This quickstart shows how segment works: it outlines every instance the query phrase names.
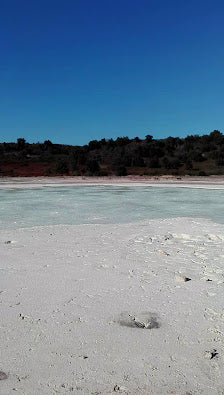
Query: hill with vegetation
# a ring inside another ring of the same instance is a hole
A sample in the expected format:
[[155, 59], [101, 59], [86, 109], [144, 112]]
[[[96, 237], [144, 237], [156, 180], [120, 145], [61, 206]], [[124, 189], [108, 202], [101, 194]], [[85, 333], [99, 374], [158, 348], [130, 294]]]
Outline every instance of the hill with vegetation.
[[224, 175], [224, 135], [216, 129], [207, 135], [190, 135], [184, 138], [170, 137], [163, 139], [154, 139], [151, 135], [147, 135], [144, 139], [123, 137], [119, 137], [115, 140], [109, 139], [94, 140], [83, 146], [77, 146], [54, 144], [48, 140], [41, 143], [28, 143], [22, 138], [18, 138], [16, 142], [8, 143], [4, 142], [0, 143], [0, 176], [54, 176], [58, 175], [91, 176], [109, 176], [114, 175], [118, 176], [133, 175], [163, 175], [167, 174], [174, 175]]

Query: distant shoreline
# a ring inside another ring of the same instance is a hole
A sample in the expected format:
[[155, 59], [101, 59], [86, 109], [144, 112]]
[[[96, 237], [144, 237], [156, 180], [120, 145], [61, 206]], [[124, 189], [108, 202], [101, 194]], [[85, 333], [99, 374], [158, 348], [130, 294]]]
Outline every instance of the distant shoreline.
[[94, 185], [111, 185], [150, 186], [187, 187], [217, 189], [224, 189], [224, 176], [206, 176], [202, 177], [196, 176], [156, 176], [148, 177], [144, 176], [106, 177], [72, 177], [68, 176], [46, 177], [0, 177], [0, 188], [11, 187], [19, 187], [52, 186]]

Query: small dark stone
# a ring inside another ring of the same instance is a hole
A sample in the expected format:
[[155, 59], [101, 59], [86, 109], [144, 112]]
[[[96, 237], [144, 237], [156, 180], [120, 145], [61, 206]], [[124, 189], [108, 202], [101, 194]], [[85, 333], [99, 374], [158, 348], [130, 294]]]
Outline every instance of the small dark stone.
[[12, 242], [9, 240], [4, 242], [6, 243], [4, 244], [10, 244]]
[[0, 371], [0, 380], [4, 380], [8, 378], [7, 374], [2, 371]]
[[212, 280], [211, 279], [207, 279], [206, 281], [211, 282]]
[[191, 278], [185, 277], [185, 282], [190, 281], [191, 281]]
[[211, 358], [209, 359], [212, 359], [218, 355], [218, 353], [216, 349], [215, 349], [211, 351]]
[[116, 392], [122, 393], [120, 392], [125, 393], [123, 392], [127, 393], [127, 391], [126, 387], [121, 386], [117, 385], [115, 385], [113, 391]]

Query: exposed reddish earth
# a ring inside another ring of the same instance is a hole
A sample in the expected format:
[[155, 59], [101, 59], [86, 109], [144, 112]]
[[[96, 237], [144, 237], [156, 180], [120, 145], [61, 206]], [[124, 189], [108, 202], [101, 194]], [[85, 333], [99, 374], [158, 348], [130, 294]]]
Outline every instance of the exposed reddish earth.
[[51, 171], [54, 167], [54, 163], [34, 162], [14, 162], [6, 163], [2, 162], [4, 163], [0, 163], [0, 175], [3, 176], [21, 176], [25, 177], [40, 176], [46, 176], [51, 175], [52, 177]]

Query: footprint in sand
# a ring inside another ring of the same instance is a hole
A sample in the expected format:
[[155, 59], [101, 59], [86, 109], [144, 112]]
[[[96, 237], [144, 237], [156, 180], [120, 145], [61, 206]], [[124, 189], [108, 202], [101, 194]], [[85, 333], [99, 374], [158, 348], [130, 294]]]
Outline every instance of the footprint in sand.
[[158, 315], [155, 313], [148, 312], [136, 313], [122, 312], [124, 313], [121, 313], [118, 319], [118, 323], [122, 326], [134, 328], [147, 329], [151, 329], [158, 328], [162, 325], [160, 325]]
[[4, 380], [8, 378], [7, 374], [2, 371], [0, 371], [0, 380]]

